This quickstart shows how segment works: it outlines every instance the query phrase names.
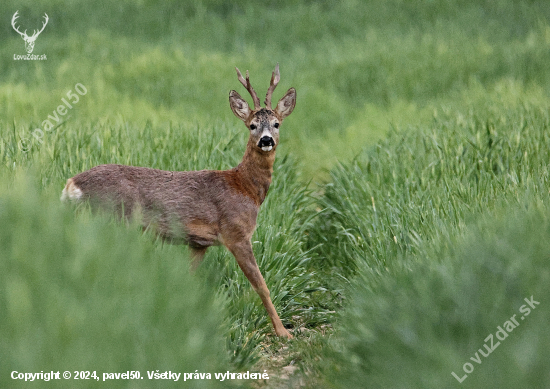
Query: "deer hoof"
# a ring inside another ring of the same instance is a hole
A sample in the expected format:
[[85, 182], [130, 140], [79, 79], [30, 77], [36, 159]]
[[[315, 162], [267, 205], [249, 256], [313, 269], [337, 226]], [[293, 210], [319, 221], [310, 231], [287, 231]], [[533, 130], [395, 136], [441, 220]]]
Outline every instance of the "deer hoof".
[[293, 337], [290, 333], [289, 331], [284, 328], [281, 330], [276, 331], [276, 335], [280, 337], [283, 337], [289, 339], [293, 339]]

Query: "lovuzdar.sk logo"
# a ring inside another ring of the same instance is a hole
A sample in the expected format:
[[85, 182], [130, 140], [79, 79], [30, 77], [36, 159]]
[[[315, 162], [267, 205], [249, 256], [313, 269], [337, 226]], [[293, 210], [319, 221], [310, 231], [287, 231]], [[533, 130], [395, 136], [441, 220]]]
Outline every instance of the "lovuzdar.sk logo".
[[31, 36], [27, 35], [27, 30], [25, 29], [22, 33], [17, 26], [16, 23], [17, 18], [19, 18], [18, 11], [16, 11], [12, 18], [11, 24], [13, 28], [17, 33], [21, 35], [25, 43], [25, 49], [28, 53], [25, 55], [18, 55], [14, 54], [14, 60], [43, 60], [47, 59], [45, 54], [39, 55], [33, 55], [32, 53], [34, 49], [35, 42], [38, 37], [42, 32], [46, 26], [49, 20], [48, 16], [45, 12], [44, 17], [44, 21], [40, 30], [33, 30], [33, 34]]

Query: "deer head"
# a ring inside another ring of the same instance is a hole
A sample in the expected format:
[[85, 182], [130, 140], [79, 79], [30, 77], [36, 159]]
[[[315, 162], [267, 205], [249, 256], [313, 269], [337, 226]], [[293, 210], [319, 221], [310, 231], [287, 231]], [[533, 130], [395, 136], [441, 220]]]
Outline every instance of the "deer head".
[[18, 11], [13, 15], [11, 24], [15, 31], [21, 35], [25, 42], [25, 46], [27, 53], [31, 54], [34, 48], [35, 42], [38, 36], [44, 29], [48, 22], [49, 18], [47, 14], [44, 15], [45, 20], [43, 23], [42, 28], [38, 31], [34, 29], [33, 35], [29, 37], [26, 33], [27, 29], [23, 32], [19, 31], [16, 25], [16, 20], [19, 16], [18, 15]]
[[291, 87], [279, 101], [273, 110], [271, 106], [271, 101], [272, 95], [280, 79], [279, 67], [278, 63], [272, 75], [270, 85], [264, 103], [266, 107], [262, 109], [258, 96], [250, 83], [248, 71], [246, 73], [246, 81], [242, 75], [238, 68], [236, 68], [239, 81], [245, 87], [252, 97], [254, 105], [254, 109], [250, 109], [248, 104], [236, 91], [232, 90], [229, 97], [230, 105], [234, 114], [243, 121], [250, 131], [250, 138], [249, 142], [252, 142], [256, 151], [266, 153], [273, 152], [278, 143], [279, 135], [279, 126], [286, 117], [291, 114], [295, 106], [296, 100], [296, 90]]

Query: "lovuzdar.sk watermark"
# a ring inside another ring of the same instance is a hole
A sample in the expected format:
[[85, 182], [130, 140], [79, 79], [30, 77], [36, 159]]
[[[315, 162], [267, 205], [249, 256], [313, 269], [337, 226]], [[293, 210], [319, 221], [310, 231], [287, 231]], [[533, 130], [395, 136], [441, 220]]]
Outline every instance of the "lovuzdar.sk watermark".
[[14, 54], [14, 60], [47, 60], [47, 58], [46, 54], [38, 55], [30, 54], [26, 54], [22, 55]]
[[[492, 333], [485, 337], [483, 346], [475, 352], [474, 356], [469, 359], [479, 365], [482, 365], [482, 357], [486, 358], [500, 345], [501, 341], [504, 341], [514, 329], [518, 327], [520, 323], [516, 318], [517, 314], [514, 314], [506, 321], [502, 325], [497, 327], [497, 330], [494, 335]], [[532, 297], [523, 299], [526, 303], [519, 308], [519, 312], [522, 313], [520, 320], [524, 320], [536, 307], [540, 302], [534, 300], [533, 295]], [[467, 361], [463, 366], [463, 370], [466, 374], [460, 377], [453, 371], [451, 374], [460, 384], [475, 370], [475, 365]]]
[[46, 60], [47, 58], [46, 54], [36, 55], [32, 54], [34, 49], [36, 40], [42, 32], [48, 23], [49, 19], [48, 15], [45, 13], [43, 19], [42, 27], [38, 30], [34, 29], [32, 35], [27, 35], [27, 28], [23, 31], [20, 30], [16, 22], [19, 17], [18, 12], [20, 11], [16, 11], [12, 18], [11, 24], [14, 30], [21, 36], [25, 43], [25, 49], [27, 53], [22, 55], [18, 54], [14, 54], [14, 60]]

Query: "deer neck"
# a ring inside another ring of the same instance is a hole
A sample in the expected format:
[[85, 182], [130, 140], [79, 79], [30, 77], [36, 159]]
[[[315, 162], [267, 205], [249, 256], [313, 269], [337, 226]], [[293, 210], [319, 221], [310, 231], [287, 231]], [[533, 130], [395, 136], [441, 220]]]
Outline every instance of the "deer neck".
[[275, 158], [275, 150], [266, 153], [258, 149], [254, 142], [249, 141], [241, 163], [235, 169], [238, 173], [243, 185], [251, 197], [259, 204], [263, 203], [267, 194], [270, 185], [272, 180], [273, 167]]

